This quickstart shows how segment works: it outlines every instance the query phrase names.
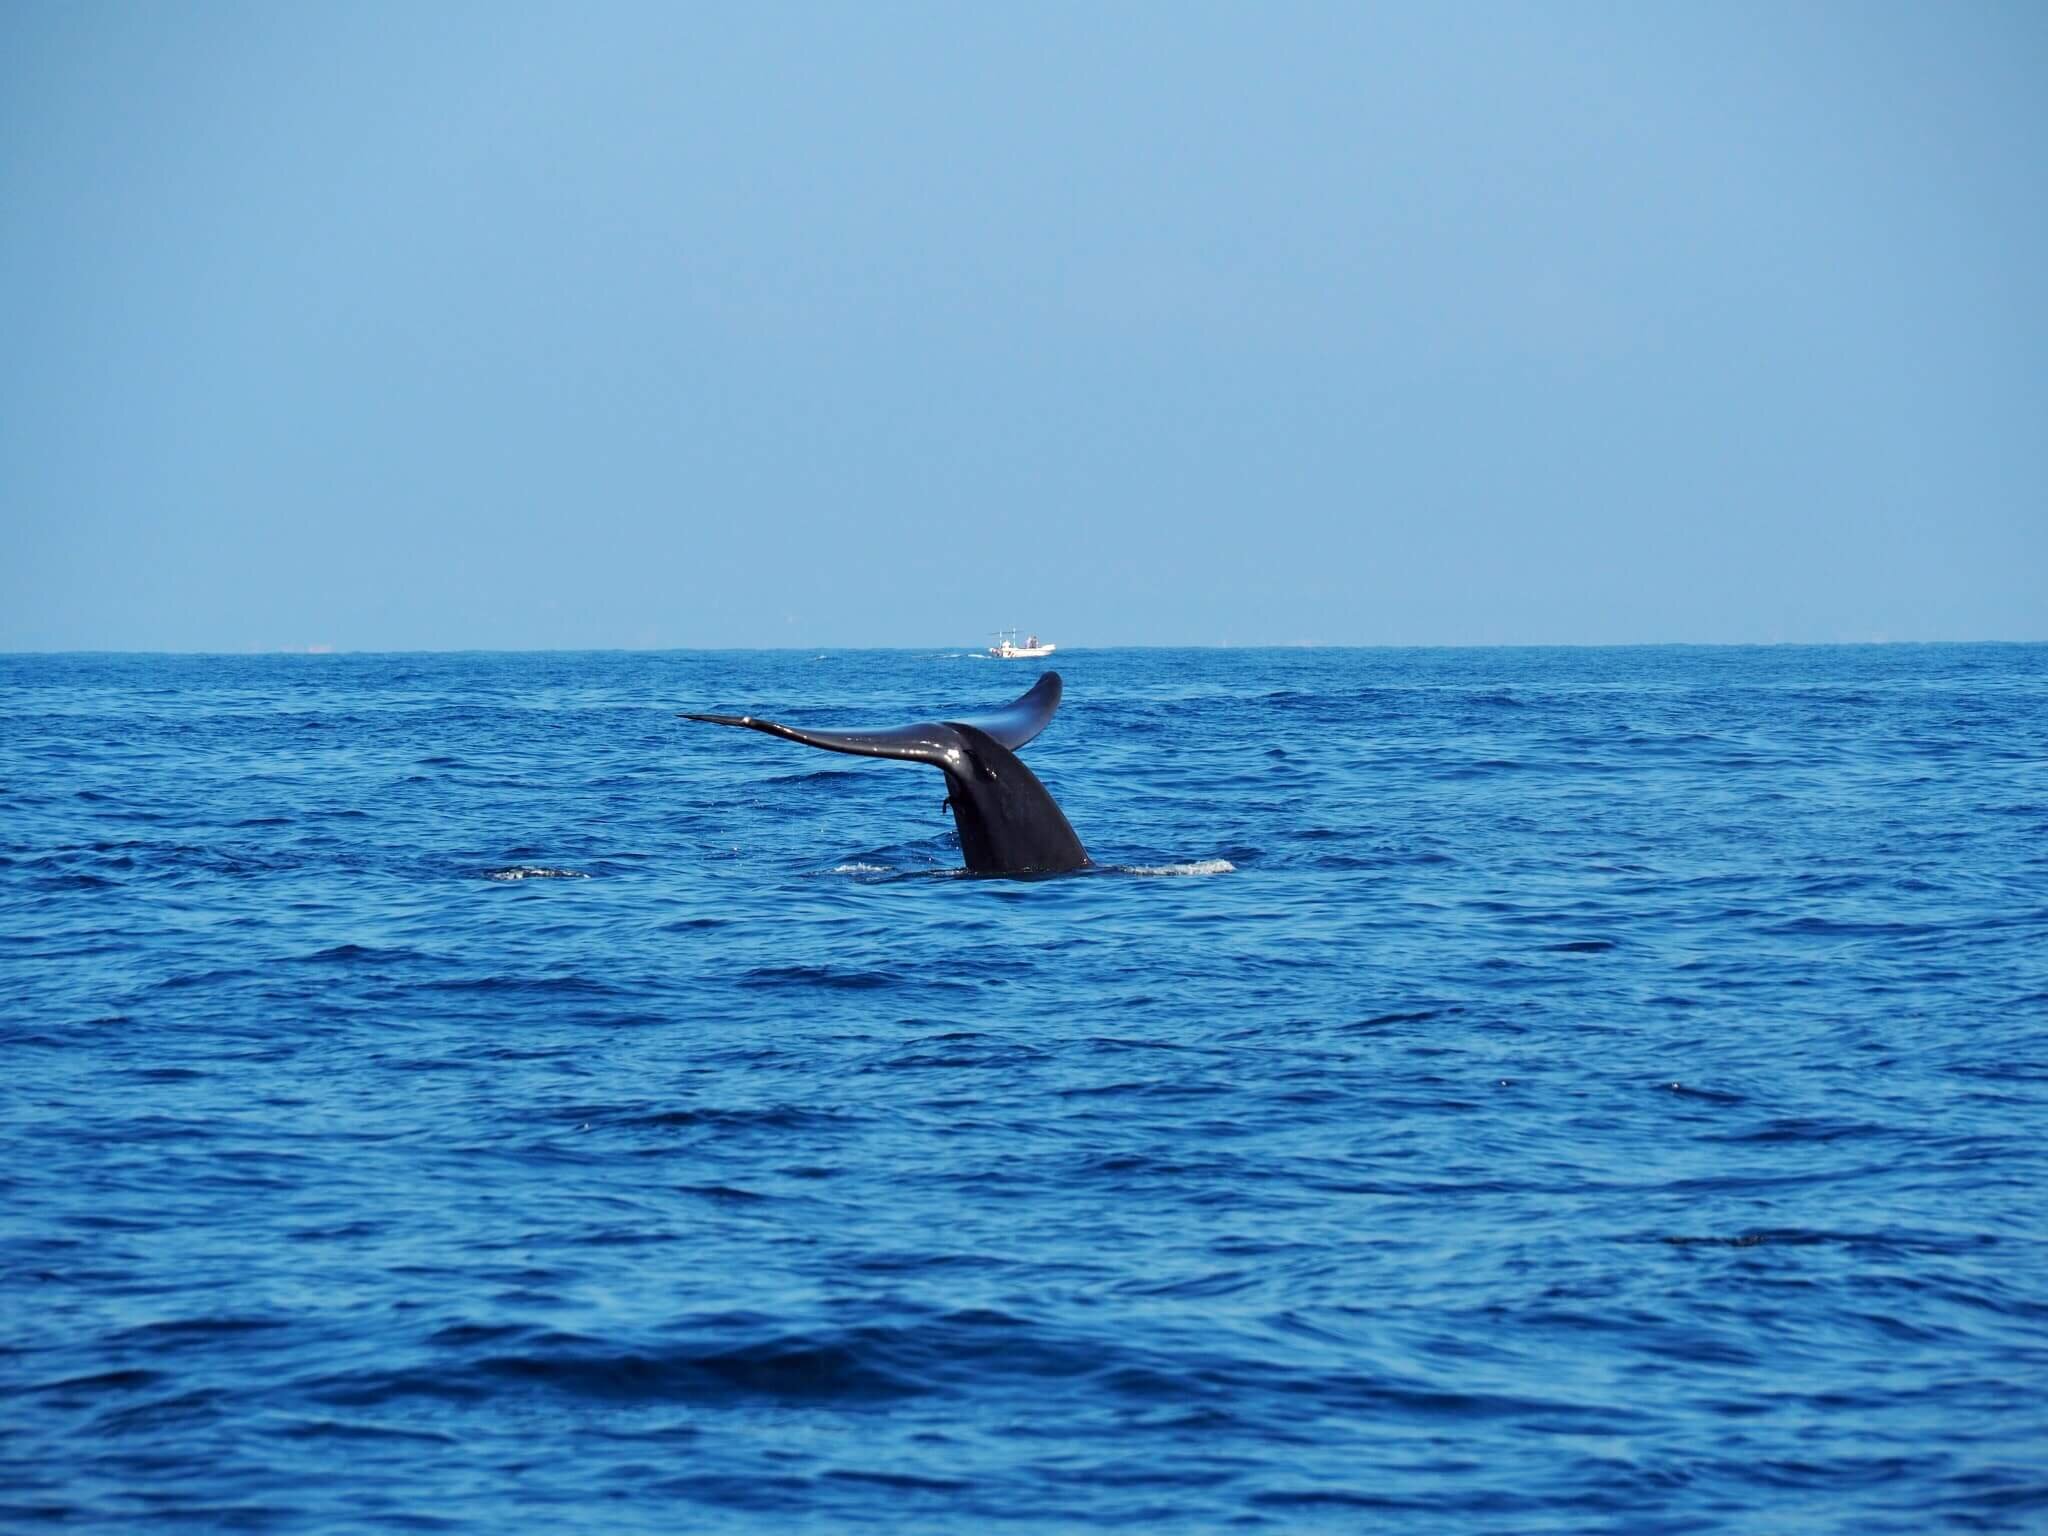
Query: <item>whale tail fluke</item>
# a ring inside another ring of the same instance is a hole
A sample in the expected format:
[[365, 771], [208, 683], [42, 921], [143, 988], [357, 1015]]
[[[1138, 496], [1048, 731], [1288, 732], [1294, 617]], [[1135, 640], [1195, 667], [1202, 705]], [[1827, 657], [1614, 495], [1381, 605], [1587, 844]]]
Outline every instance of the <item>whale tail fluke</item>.
[[900, 726], [846, 730], [816, 730], [743, 716], [691, 713], [680, 716], [695, 721], [752, 729], [825, 750], [860, 755], [930, 762], [940, 762], [946, 748], [956, 745], [946, 733], [963, 726], [979, 731], [1012, 753], [1038, 736], [1048, 726], [1061, 700], [1064, 685], [1058, 673], [1048, 671], [1028, 691], [1007, 705], [983, 714]]
[[930, 764], [948, 775], [948, 798], [969, 870], [995, 874], [1055, 873], [1084, 867], [1090, 860], [1052, 796], [1014, 753], [1047, 728], [1062, 698], [1063, 684], [1057, 672], [1047, 672], [1023, 695], [994, 711], [949, 720], [854, 730], [815, 730], [742, 715], [687, 713], [681, 718], [757, 731], [823, 750]]

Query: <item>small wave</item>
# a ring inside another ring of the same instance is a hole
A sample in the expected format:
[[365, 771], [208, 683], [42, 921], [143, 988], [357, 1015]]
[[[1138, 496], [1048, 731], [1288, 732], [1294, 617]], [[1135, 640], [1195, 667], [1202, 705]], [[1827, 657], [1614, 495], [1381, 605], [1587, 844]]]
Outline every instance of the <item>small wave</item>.
[[452, 1446], [462, 1443], [455, 1435], [438, 1430], [395, 1426], [330, 1418], [283, 1419], [278, 1432], [292, 1440], [393, 1441]]
[[1156, 865], [1117, 866], [1118, 872], [1138, 876], [1207, 876], [1235, 872], [1237, 867], [1228, 859], [1212, 858], [1176, 864]]
[[706, 1128], [731, 1131], [761, 1130], [773, 1133], [837, 1127], [843, 1118], [840, 1112], [785, 1105], [750, 1108], [703, 1107], [652, 1111], [640, 1106], [597, 1106], [575, 1106], [563, 1112], [561, 1118], [585, 1125], [596, 1123], [631, 1129]]
[[611, 997], [623, 995], [620, 989], [603, 980], [578, 974], [528, 976], [491, 975], [434, 979], [419, 984], [437, 993], [456, 994], [484, 994], [507, 993], [524, 996], [548, 995]]
[[675, 1193], [695, 1196], [717, 1202], [756, 1202], [770, 1198], [758, 1192], [734, 1186], [721, 1184], [688, 1185], [674, 1185]]
[[115, 1336], [125, 1342], [150, 1342], [160, 1349], [180, 1339], [203, 1340], [277, 1329], [287, 1326], [285, 1320], [280, 1318], [225, 1314], [164, 1319], [135, 1325]]
[[74, 1394], [89, 1392], [111, 1392], [139, 1390], [156, 1384], [163, 1379], [163, 1372], [138, 1368], [127, 1368], [71, 1377], [28, 1389], [35, 1392]]
[[542, 1340], [531, 1350], [480, 1358], [464, 1376], [524, 1383], [575, 1397], [624, 1402], [677, 1402], [759, 1399], [793, 1402], [876, 1402], [913, 1395], [926, 1384], [895, 1371], [870, 1339], [857, 1331], [852, 1336], [812, 1339], [801, 1335], [765, 1339], [728, 1349], [612, 1352], [580, 1340], [564, 1340], [565, 1347], [547, 1347], [553, 1340]]
[[1678, 1081], [1657, 1084], [1660, 1090], [1669, 1092], [1679, 1097], [1726, 1105], [1739, 1105], [1746, 1102], [1743, 1095], [1716, 1089], [1695, 1087]]
[[820, 965], [759, 966], [743, 973], [738, 977], [740, 985], [770, 987], [822, 987], [853, 990], [884, 988], [900, 985], [904, 978], [890, 971]]
[[830, 872], [834, 874], [847, 875], [874, 874], [889, 873], [885, 866], [864, 862], [851, 862], [834, 867]]
[[485, 871], [485, 878], [496, 881], [510, 882], [531, 879], [591, 879], [589, 874], [571, 869], [529, 865], [517, 865]]
[[1655, 1241], [1673, 1247], [1721, 1247], [1741, 1249], [1767, 1245], [1783, 1247], [1839, 1246], [1867, 1254], [1895, 1257], [1968, 1253], [1998, 1241], [1992, 1234], [1935, 1232], [1905, 1229], [1884, 1229], [1871, 1231], [1788, 1228], [1750, 1229], [1730, 1234], [1679, 1234], [1657, 1237]]
[[1425, 1022], [1447, 1014], [1454, 1015], [1465, 1012], [1461, 1006], [1453, 1004], [1445, 1007], [1388, 1012], [1370, 1017], [1347, 1026], [1351, 1029], [1370, 1029], [1400, 1024]]
[[344, 963], [362, 960], [381, 959], [401, 955], [403, 951], [383, 951], [372, 947], [350, 943], [344, 943], [326, 948], [298, 958], [307, 963]]

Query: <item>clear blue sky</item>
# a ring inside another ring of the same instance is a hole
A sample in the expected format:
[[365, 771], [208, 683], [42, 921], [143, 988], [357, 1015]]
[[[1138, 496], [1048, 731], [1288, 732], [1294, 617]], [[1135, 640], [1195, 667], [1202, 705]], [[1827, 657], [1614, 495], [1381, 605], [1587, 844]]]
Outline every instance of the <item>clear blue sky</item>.
[[928, 5], [13, 4], [0, 7], [0, 650], [968, 645], [1013, 622], [1070, 645], [2048, 638], [2048, 8], [2040, 4]]

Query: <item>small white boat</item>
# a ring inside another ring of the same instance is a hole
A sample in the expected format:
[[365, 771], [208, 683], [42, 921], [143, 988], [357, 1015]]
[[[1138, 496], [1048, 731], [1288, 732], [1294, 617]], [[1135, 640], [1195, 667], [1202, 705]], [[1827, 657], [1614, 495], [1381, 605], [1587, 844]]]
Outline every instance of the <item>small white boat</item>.
[[1042, 643], [1037, 635], [1031, 634], [1020, 644], [1018, 640], [1018, 630], [1013, 629], [995, 631], [997, 643], [988, 648], [988, 655], [1001, 659], [1020, 659], [1039, 658], [1051, 655], [1057, 647], [1051, 643]]

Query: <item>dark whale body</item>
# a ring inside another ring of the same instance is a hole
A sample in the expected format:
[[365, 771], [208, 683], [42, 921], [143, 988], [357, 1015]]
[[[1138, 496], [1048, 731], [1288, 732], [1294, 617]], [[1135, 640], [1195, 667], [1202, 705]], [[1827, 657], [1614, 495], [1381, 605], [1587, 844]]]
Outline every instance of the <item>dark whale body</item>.
[[1046, 789], [1015, 754], [1046, 727], [1060, 703], [1063, 685], [1057, 672], [1047, 672], [1025, 694], [994, 712], [952, 720], [864, 730], [824, 731], [793, 727], [748, 716], [689, 714], [682, 718], [755, 730], [829, 751], [930, 764], [947, 774], [948, 796], [967, 868], [975, 874], [1012, 875], [1063, 873], [1087, 866], [1090, 861], [1076, 834]]

